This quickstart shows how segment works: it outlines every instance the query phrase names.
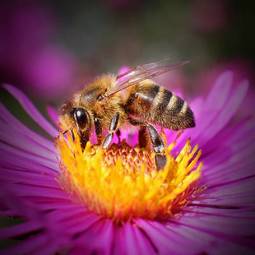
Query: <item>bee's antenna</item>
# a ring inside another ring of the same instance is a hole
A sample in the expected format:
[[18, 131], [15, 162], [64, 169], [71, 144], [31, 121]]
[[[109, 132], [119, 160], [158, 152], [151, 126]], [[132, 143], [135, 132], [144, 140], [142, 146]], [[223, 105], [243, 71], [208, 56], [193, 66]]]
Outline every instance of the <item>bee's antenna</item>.
[[75, 141], [75, 136], [72, 128], [70, 131], [71, 132], [72, 140]]
[[69, 131], [67, 130], [66, 130], [61, 133], [64, 135]]

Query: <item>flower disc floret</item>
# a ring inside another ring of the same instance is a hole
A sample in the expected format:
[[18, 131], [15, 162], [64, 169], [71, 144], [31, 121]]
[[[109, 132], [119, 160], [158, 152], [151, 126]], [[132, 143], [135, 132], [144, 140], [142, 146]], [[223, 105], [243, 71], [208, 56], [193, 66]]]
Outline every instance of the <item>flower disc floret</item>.
[[137, 146], [131, 147], [124, 141], [118, 144], [114, 144], [107, 150], [103, 150], [100, 145], [93, 145], [88, 142], [84, 151], [81, 148], [78, 136], [76, 135], [74, 140], [69, 136], [65, 137], [61, 134], [57, 140], [57, 145], [60, 152], [61, 160], [61, 176], [60, 180], [63, 187], [81, 200], [92, 211], [98, 214], [116, 221], [126, 221], [135, 218], [142, 218], [151, 220], [168, 218], [179, 211], [187, 202], [193, 193], [198, 190], [197, 182], [201, 174], [202, 162], [198, 163], [201, 153], [197, 145], [192, 149], [189, 139], [175, 158], [171, 153], [175, 145], [175, 141], [166, 148], [167, 162], [163, 170], [157, 170], [154, 161], [154, 153], [148, 150], [142, 149]]

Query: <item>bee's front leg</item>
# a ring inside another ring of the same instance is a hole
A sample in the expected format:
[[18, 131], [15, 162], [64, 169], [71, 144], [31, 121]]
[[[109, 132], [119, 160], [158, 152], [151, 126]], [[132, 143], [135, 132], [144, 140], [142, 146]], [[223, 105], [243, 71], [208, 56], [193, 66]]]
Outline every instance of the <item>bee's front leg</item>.
[[80, 141], [81, 146], [82, 150], [84, 150], [89, 139], [89, 133], [87, 132], [79, 131]]
[[[89, 135], [86, 133], [79, 130], [78, 133], [79, 134], [80, 144], [83, 151], [86, 146], [86, 144], [89, 138]], [[70, 129], [70, 132], [73, 143], [75, 140], [75, 135], [73, 129]]]
[[75, 141], [75, 136], [73, 130], [73, 129], [70, 130], [71, 136], [73, 141]]
[[100, 120], [96, 117], [94, 119], [95, 132], [97, 137], [97, 141], [99, 145], [100, 144], [102, 143], [102, 125]]
[[103, 148], [106, 149], [110, 146], [113, 136], [113, 135], [117, 129], [119, 120], [119, 113], [116, 113], [113, 117], [110, 124], [109, 129], [109, 134], [105, 137], [103, 142], [102, 145]]

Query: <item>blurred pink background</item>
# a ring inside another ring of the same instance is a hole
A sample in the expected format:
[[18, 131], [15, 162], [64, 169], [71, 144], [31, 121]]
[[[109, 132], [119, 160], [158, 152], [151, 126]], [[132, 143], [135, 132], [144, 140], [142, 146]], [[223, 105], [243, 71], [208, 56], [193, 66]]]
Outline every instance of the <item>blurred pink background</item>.
[[254, 37], [251, 26], [253, 21], [252, 2], [241, 3], [240, 1], [214, 0], [194, 0], [186, 2], [174, 1], [116, 0], [102, 0], [100, 1], [77, 1], [73, 3], [69, 1], [1, 1], [0, 8], [0, 83], [10, 83], [21, 88], [31, 95], [42, 101], [47, 101], [57, 105], [73, 91], [81, 87], [97, 75], [107, 72], [117, 72], [121, 66], [132, 66], [168, 58], [175, 62], [188, 59], [192, 62], [188, 65], [158, 78], [159, 83], [171, 89], [178, 91], [184, 90], [192, 94], [200, 90], [206, 90], [207, 85], [212, 83], [216, 76], [222, 71], [229, 69], [234, 70], [236, 79], [247, 78], [254, 84]]

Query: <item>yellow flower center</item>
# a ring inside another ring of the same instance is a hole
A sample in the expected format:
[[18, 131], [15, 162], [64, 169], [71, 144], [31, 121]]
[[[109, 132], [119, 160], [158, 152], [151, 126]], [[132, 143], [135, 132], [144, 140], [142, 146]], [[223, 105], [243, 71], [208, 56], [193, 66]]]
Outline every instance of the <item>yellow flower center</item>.
[[143, 218], [152, 220], [157, 219], [164, 219], [178, 212], [188, 201], [191, 195], [198, 190], [196, 183], [201, 174], [202, 163], [198, 163], [201, 153], [197, 145], [192, 149], [189, 139], [175, 158], [171, 153], [175, 145], [175, 141], [166, 148], [167, 162], [164, 169], [157, 171], [154, 161], [154, 153], [148, 150], [142, 149], [137, 146], [131, 148], [124, 140], [119, 144], [113, 144], [107, 151], [103, 150], [101, 146], [92, 144], [88, 142], [83, 152], [81, 148], [78, 136], [76, 134], [74, 142], [69, 134], [66, 138], [61, 134], [56, 141], [61, 157], [61, 170], [60, 181], [64, 189], [70, 192], [80, 199], [91, 210], [98, 214], [118, 222], [125, 221], [135, 218]]

